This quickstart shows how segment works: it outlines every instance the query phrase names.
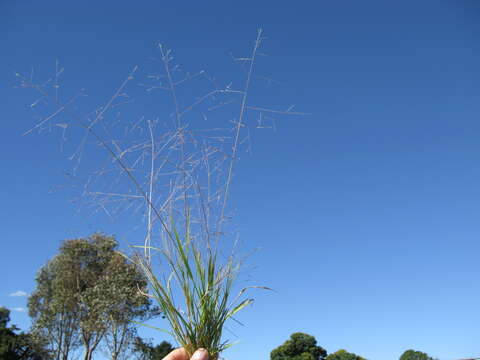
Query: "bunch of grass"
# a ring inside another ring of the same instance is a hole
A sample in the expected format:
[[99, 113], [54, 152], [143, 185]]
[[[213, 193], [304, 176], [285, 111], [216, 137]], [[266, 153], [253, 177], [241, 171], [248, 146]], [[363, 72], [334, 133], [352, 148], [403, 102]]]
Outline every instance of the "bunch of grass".
[[[164, 248], [150, 247], [150, 250], [156, 251], [165, 262], [170, 272], [170, 277], [157, 277], [151, 263], [143, 256], [136, 256], [135, 261], [143, 271], [151, 285], [152, 293], [148, 295], [156, 300], [164, 316], [171, 325], [171, 332], [169, 332], [190, 355], [200, 348], [208, 350], [211, 360], [217, 360], [221, 352], [231, 346], [232, 342], [222, 341], [222, 334], [225, 322], [246, 306], [252, 303], [253, 299], [239, 300], [247, 288], [243, 289], [231, 300], [232, 287], [238, 268], [231, 256], [224, 264], [219, 264], [217, 251], [211, 248], [201, 249], [191, 238], [189, 217], [187, 219], [184, 235], [182, 239], [173, 223], [167, 235], [170, 246]], [[182, 309], [177, 302], [176, 290], [180, 290], [182, 300]], [[141, 248], [145, 246], [135, 246]]]

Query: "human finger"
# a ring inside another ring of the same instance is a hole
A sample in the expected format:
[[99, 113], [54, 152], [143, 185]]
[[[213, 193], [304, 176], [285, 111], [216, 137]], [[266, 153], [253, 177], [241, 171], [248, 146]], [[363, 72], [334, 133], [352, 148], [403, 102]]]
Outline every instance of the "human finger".
[[207, 360], [209, 359], [209, 355], [207, 351], [208, 350], [203, 349], [199, 349], [192, 355], [191, 360]]

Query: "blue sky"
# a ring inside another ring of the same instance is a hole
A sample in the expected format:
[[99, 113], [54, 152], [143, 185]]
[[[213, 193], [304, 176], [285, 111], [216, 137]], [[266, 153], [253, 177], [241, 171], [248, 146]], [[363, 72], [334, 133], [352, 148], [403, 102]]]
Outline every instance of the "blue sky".
[[[102, 104], [134, 65], [145, 66], [159, 41], [174, 49], [176, 58], [187, 70], [204, 70], [227, 81], [235, 69], [230, 54], [247, 55], [260, 26], [268, 37], [262, 50], [269, 55], [261, 60], [256, 74], [274, 78], [279, 84], [265, 87], [255, 104], [286, 108], [292, 104], [311, 116], [279, 119], [276, 131], [254, 131], [252, 143], [253, 156], [244, 155], [234, 183], [235, 221], [246, 249], [259, 248], [249, 259], [244, 273], [255, 282], [273, 287], [277, 293], [255, 293], [256, 303], [239, 317], [246, 327], [231, 326], [240, 343], [225, 354], [230, 359], [269, 359], [269, 352], [297, 331], [310, 333], [331, 353], [342, 347], [372, 360], [397, 359], [408, 347], [423, 351], [442, 360], [480, 355], [478, 262], [480, 226], [480, 124], [479, 120], [480, 4], [476, 1], [269, 1], [143, 2], [87, 1], [79, 2], [3, 0], [0, 4], [0, 97], [2, 104], [1, 160], [1, 254], [0, 304], [18, 310], [26, 305], [25, 293], [33, 291], [35, 272], [55, 253], [62, 239], [86, 235], [98, 230], [126, 237], [125, 226], [76, 210], [69, 189], [51, 192], [56, 185], [65, 184], [63, 173], [68, 166], [56, 135], [20, 136], [34, 124], [34, 113], [27, 108], [33, 97], [27, 92], [15, 88], [15, 72], [29, 73], [33, 65], [38, 78], [50, 76], [57, 58], [64, 67], [66, 92], [85, 87], [91, 95], [86, 104]], [[25, 312], [13, 311], [13, 322], [27, 330], [30, 322]], [[145, 332], [160, 341], [162, 335]]]

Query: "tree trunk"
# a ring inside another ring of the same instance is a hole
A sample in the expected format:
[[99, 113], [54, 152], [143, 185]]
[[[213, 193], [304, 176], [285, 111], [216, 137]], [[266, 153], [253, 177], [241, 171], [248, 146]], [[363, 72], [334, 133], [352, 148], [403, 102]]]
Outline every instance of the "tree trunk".
[[93, 350], [89, 348], [88, 347], [85, 351], [84, 360], [92, 360], [92, 356]]

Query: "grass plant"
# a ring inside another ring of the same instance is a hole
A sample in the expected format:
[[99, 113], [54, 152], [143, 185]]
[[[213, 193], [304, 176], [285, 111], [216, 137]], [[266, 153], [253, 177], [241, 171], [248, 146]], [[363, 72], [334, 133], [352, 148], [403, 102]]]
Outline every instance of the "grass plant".
[[[133, 79], [138, 67], [133, 70], [108, 101], [85, 115], [78, 115], [72, 108], [77, 99], [84, 95], [84, 90], [64, 102], [59, 94], [59, 78], [63, 71], [57, 63], [54, 76], [45, 83], [35, 84], [32, 77], [19, 76], [21, 87], [34, 89], [40, 97], [31, 106], [39, 104], [55, 106], [25, 134], [48, 128], [61, 127], [63, 139], [67, 129], [75, 128], [83, 130], [80, 144], [71, 157], [81, 159], [89, 139], [94, 139], [93, 144], [104, 151], [110, 158], [100, 169], [89, 174], [82, 191], [82, 197], [88, 197], [110, 217], [115, 213], [109, 206], [128, 203], [124, 210], [140, 212], [147, 229], [143, 245], [134, 246], [138, 250], [131, 259], [145, 274], [151, 286], [151, 293], [144, 295], [154, 298], [170, 325], [170, 333], [190, 355], [198, 348], [206, 348], [209, 352], [212, 360], [216, 360], [232, 343], [222, 338], [225, 323], [254, 300], [244, 297], [247, 289], [267, 287], [251, 286], [232, 294], [240, 266], [231, 255], [225, 257], [220, 251], [225, 238], [229, 196], [240, 145], [244, 143], [247, 113], [252, 112], [258, 115], [259, 127], [265, 127], [263, 120], [280, 115], [304, 115], [289, 108], [285, 110], [275, 110], [249, 105], [249, 91], [254, 75], [254, 66], [263, 37], [259, 29], [250, 56], [235, 59], [245, 72], [244, 85], [238, 89], [229, 84], [221, 88], [214, 79], [207, 77], [204, 71], [178, 79], [174, 78], [178, 69], [169, 50], [159, 46], [163, 74], [147, 76], [158, 83], [140, 84], [148, 91], [167, 91], [171, 97], [173, 112], [170, 116], [170, 129], [160, 125], [159, 120], [137, 120], [123, 123], [115, 117], [109, 123], [108, 114], [113, 108], [130, 103], [126, 88]], [[186, 120], [192, 109], [203, 106], [210, 101], [217, 101], [210, 109], [222, 108], [230, 103], [239, 105], [225, 128], [200, 129], [191, 126]], [[214, 87], [205, 94], [194, 99], [190, 105], [182, 107], [178, 87], [188, 81], [202, 76]], [[119, 186], [107, 190], [92, 188], [99, 184], [98, 177], [108, 186]], [[161, 264], [159, 271], [153, 265], [152, 254], [156, 254]], [[54, 123], [59, 116], [71, 118], [71, 122]], [[162, 239], [162, 246], [152, 246], [152, 239]], [[208, 134], [199, 139], [198, 134]], [[139, 136], [133, 140], [127, 136]], [[120, 179], [126, 179], [127, 186]]]
[[[221, 340], [225, 322], [246, 306], [252, 303], [253, 299], [240, 299], [247, 288], [243, 289], [232, 299], [231, 292], [238, 268], [231, 256], [223, 266], [218, 261], [218, 255], [213, 249], [200, 249], [190, 237], [190, 222], [188, 221], [183, 239], [172, 224], [172, 230], [171, 247], [167, 248], [150, 247], [150, 250], [156, 251], [164, 261], [171, 275], [159, 277], [144, 256], [137, 256], [134, 260], [143, 271], [151, 285], [152, 294], [144, 294], [155, 299], [171, 327], [170, 333], [190, 355], [199, 348], [207, 349], [212, 360], [217, 360], [221, 352], [231, 346], [231, 342]], [[143, 249], [145, 246], [136, 246]]]

